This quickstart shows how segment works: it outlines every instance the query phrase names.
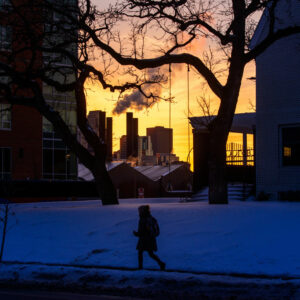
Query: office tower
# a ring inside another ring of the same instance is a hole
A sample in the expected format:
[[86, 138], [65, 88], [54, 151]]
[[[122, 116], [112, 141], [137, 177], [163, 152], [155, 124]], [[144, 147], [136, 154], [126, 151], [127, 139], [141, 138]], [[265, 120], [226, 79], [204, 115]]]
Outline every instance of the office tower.
[[[106, 114], [104, 111], [98, 110], [94, 110], [96, 111], [90, 111], [87, 118], [91, 127], [99, 137], [101, 141], [103, 141], [107, 146], [107, 160], [112, 160], [112, 126], [113, 126], [111, 117], [106, 118]], [[81, 137], [81, 141], [82, 145], [83, 145], [91, 151], [92, 151], [91, 147], [88, 146], [84, 138], [85, 137]]]
[[153, 150], [153, 154], [155, 155], [158, 153], [172, 153], [173, 149], [173, 129], [167, 128], [165, 128], [161, 126], [156, 126], [158, 127], [151, 128], [147, 128], [147, 136], [151, 137], [152, 146]]
[[107, 117], [106, 122], [106, 135], [107, 153], [107, 160], [110, 161], [112, 160], [113, 150], [113, 145], [112, 141], [113, 135], [113, 121], [112, 117]]
[[138, 120], [137, 118], [133, 118], [133, 113], [131, 112], [127, 112], [126, 117], [126, 134], [127, 138], [126, 143], [126, 154], [127, 158], [130, 157], [137, 157], [138, 155]]
[[136, 157], [138, 156], [138, 118], [133, 118], [133, 156]]
[[106, 129], [106, 113], [100, 110], [96, 110], [94, 111], [90, 111], [87, 118], [89, 122], [90, 125], [95, 132], [101, 140], [105, 142], [106, 138], [106, 133], [105, 135]]
[[124, 135], [120, 138], [120, 158], [123, 159], [127, 159], [127, 137], [128, 136]]
[[126, 115], [126, 158], [130, 157], [128, 156], [133, 156], [133, 113], [131, 112], [127, 112]]

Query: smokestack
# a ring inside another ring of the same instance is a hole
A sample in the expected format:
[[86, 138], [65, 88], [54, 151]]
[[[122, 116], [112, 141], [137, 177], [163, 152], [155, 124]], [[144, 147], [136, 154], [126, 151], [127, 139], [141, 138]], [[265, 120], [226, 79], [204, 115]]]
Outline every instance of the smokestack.
[[106, 135], [107, 153], [107, 160], [110, 161], [112, 160], [112, 152], [113, 154], [112, 147], [112, 140], [113, 124], [112, 117], [107, 117], [106, 121], [107, 123]]
[[106, 119], [106, 112], [100, 111], [99, 112], [99, 138], [103, 140], [105, 143], [106, 138], [105, 137]]
[[126, 115], [126, 124], [127, 128], [126, 133], [127, 137], [126, 142], [127, 140], [127, 149], [126, 153], [127, 158], [133, 155], [133, 139], [134, 141], [133, 134], [133, 113], [131, 112], [127, 112]]
[[138, 156], [138, 118], [133, 118], [133, 156], [136, 157]]

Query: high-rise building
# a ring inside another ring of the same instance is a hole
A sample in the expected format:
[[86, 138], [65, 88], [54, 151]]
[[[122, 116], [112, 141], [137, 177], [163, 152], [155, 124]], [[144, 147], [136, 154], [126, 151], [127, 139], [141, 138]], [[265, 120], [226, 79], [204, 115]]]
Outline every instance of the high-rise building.
[[127, 159], [127, 137], [128, 136], [124, 135], [120, 138], [120, 159]]
[[127, 112], [126, 117], [126, 137], [127, 135], [126, 144], [126, 154], [127, 158], [132, 157], [137, 157], [138, 155], [138, 120], [137, 118], [133, 118], [133, 113], [131, 112]]
[[106, 114], [104, 111], [98, 110], [94, 110], [96, 111], [90, 111], [87, 117], [90, 125], [93, 129], [100, 139], [100, 140], [105, 141], [106, 139], [106, 133], [105, 135], [106, 129]]
[[126, 158], [130, 157], [128, 156], [133, 156], [133, 113], [131, 112], [127, 112], [126, 115]]
[[151, 138], [150, 136], [142, 136], [138, 137], [138, 165], [155, 165], [157, 164], [157, 160], [156, 156], [153, 156], [153, 151], [152, 147]]
[[143, 156], [153, 156], [153, 151], [152, 147], [151, 138], [150, 136], [140, 136], [138, 139], [138, 155], [139, 159]]
[[138, 155], [138, 136], [139, 138], [138, 133], [138, 118], [133, 118], [133, 157], [137, 157]]
[[112, 143], [113, 135], [113, 121], [112, 117], [107, 117], [106, 120], [106, 136], [107, 154], [107, 160], [110, 161], [112, 160], [113, 154], [113, 141]]
[[[107, 160], [112, 160], [112, 127], [113, 125], [111, 116], [106, 118], [106, 114], [104, 111], [98, 110], [93, 110], [95, 111], [90, 111], [87, 118], [91, 127], [100, 139], [102, 141], [107, 145]], [[82, 134], [79, 134], [79, 139], [82, 145], [88, 149], [92, 152], [92, 148], [89, 146], [84, 137]]]
[[157, 126], [153, 128], [147, 128], [147, 136], [151, 137], [152, 146], [153, 150], [153, 154], [155, 155], [158, 153], [172, 153], [173, 149], [173, 129], [171, 128], [165, 128], [161, 126]]

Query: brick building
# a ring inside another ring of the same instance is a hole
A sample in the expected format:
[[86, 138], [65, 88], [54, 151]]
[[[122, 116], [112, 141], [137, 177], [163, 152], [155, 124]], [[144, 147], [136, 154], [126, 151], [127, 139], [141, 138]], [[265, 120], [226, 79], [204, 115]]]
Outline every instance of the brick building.
[[[0, 179], [24, 180], [25, 179], [46, 179], [65, 180], [77, 178], [77, 162], [76, 158], [64, 144], [60, 137], [54, 131], [51, 124], [34, 109], [23, 106], [15, 105], [11, 108], [2, 97], [0, 100]], [[31, 51], [26, 50], [26, 42], [18, 32], [19, 21], [9, 6], [10, 1], [0, 1], [0, 60], [4, 62], [9, 53], [18, 53], [12, 62], [17, 70], [22, 70], [30, 59]], [[58, 112], [68, 125], [72, 132], [76, 135], [76, 103], [74, 94], [70, 92], [58, 92], [54, 88], [41, 83], [46, 101]], [[45, 53], [36, 53], [37, 57], [33, 64], [35, 68], [41, 67], [52, 58], [53, 54]], [[46, 29], [48, 22], [55, 18], [58, 23], [60, 20], [58, 15], [51, 14], [49, 18], [41, 23], [39, 20], [40, 26]], [[71, 64], [66, 58], [56, 58], [57, 64], [67, 66]], [[37, 11], [30, 10], [31, 19], [40, 17]], [[14, 5], [24, 4], [23, 0], [14, 1]], [[5, 82], [8, 78], [0, 75], [0, 81]], [[52, 34], [52, 41], [60, 37]], [[65, 76], [67, 78], [75, 75], [70, 73]], [[13, 18], [14, 22], [9, 22], [9, 18]], [[54, 79], [55, 77], [60, 75], [54, 74]], [[74, 51], [77, 51], [73, 44]], [[73, 4], [78, 3], [75, 0]]]

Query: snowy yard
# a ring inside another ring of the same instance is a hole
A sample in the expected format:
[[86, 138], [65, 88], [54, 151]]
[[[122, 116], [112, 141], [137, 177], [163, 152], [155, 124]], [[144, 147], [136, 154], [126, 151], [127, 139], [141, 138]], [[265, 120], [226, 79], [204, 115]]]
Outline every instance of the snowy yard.
[[[231, 201], [229, 205], [212, 206], [202, 202], [186, 203], [179, 203], [178, 199], [133, 199], [131, 200], [122, 200], [119, 206], [102, 207], [99, 201], [66, 202], [46, 203], [18, 204], [11, 206], [16, 215], [10, 217], [11, 227], [7, 235], [6, 245], [3, 260], [8, 261], [33, 262], [124, 267], [137, 268], [136, 238], [131, 232], [137, 228], [138, 218], [137, 207], [144, 202], [150, 204], [152, 213], [159, 221], [161, 234], [158, 238], [158, 254], [167, 264], [168, 269], [204, 272], [255, 274], [300, 276], [300, 241], [299, 237], [300, 221], [300, 203], [260, 202], [241, 202]], [[145, 253], [144, 268], [157, 268], [156, 264]]]

